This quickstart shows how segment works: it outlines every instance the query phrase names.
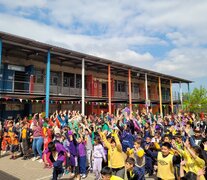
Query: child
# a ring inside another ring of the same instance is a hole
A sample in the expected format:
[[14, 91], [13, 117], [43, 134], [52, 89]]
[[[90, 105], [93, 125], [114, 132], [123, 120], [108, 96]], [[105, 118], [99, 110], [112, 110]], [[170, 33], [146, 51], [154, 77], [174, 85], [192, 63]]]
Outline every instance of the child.
[[85, 147], [86, 142], [84, 141], [83, 140], [82, 136], [79, 134], [78, 138], [77, 136], [78, 148], [78, 154], [79, 158], [78, 159], [78, 163], [80, 171], [80, 175], [82, 179], [83, 177], [83, 179], [87, 177], [86, 174], [86, 162], [87, 164], [86, 157], [86, 145]]
[[144, 180], [145, 178], [143, 173], [140, 177], [140, 173], [138, 167], [135, 166], [135, 159], [134, 159], [130, 157], [129, 156], [126, 160], [125, 167], [127, 174], [127, 176], [128, 180]]
[[69, 129], [68, 133], [65, 134], [67, 139], [68, 139], [69, 143], [69, 154], [70, 152], [69, 161], [69, 165], [71, 168], [71, 173], [70, 177], [72, 178], [75, 176], [73, 175], [78, 175], [79, 172], [77, 160], [77, 142], [74, 136], [72, 131], [70, 130]]
[[110, 158], [107, 159], [110, 159], [110, 165], [113, 170], [113, 174], [122, 178], [124, 177], [124, 174], [125, 158], [119, 138], [117, 134], [117, 132], [116, 130], [113, 134], [113, 137], [110, 143], [107, 141], [106, 136], [104, 133], [100, 132], [100, 135], [103, 142], [105, 146], [108, 150], [108, 154]]
[[[50, 129], [49, 128], [47, 129], [46, 130], [44, 134], [44, 151], [48, 148], [48, 144], [52, 141], [52, 133]], [[52, 168], [53, 165], [50, 159], [49, 158], [49, 152], [46, 156], [46, 161], [45, 163], [44, 158], [42, 158], [45, 164], [45, 167], [43, 168], [50, 168], [48, 169]]]
[[101, 171], [101, 179], [104, 180], [123, 180], [123, 179], [117, 176], [112, 175], [112, 169], [106, 166], [107, 167], [104, 167]]
[[10, 138], [11, 142], [10, 140], [11, 144], [11, 150], [10, 148], [11, 152], [11, 157], [9, 158], [15, 160], [17, 156], [17, 154], [16, 154], [19, 148], [18, 143], [19, 145], [17, 133], [13, 125], [13, 121], [10, 121], [8, 125], [8, 134]]
[[62, 139], [63, 145], [67, 152], [68, 152], [68, 156], [66, 157], [65, 168], [65, 172], [63, 173], [68, 174], [69, 174], [69, 168], [70, 156], [70, 152], [69, 154], [70, 150], [69, 148], [70, 144], [68, 140], [65, 136], [66, 135], [62, 135]]
[[129, 156], [133, 158], [135, 162], [136, 170], [139, 174], [139, 179], [144, 179], [145, 170], [146, 160], [144, 151], [141, 147], [141, 141], [142, 140], [138, 139], [134, 142], [134, 148], [130, 150], [128, 149], [127, 153], [128, 155]]
[[146, 153], [153, 157], [157, 159], [158, 164], [157, 171], [157, 177], [160, 179], [175, 179], [174, 166], [178, 164], [180, 164], [180, 156], [178, 155], [174, 155], [170, 154], [171, 144], [167, 142], [162, 143], [161, 152], [152, 152], [150, 151], [148, 146], [145, 147]]
[[29, 129], [28, 125], [29, 124], [24, 122], [23, 125], [21, 132], [21, 135], [20, 140], [22, 143], [23, 156], [23, 160], [27, 160], [29, 157], [29, 150], [30, 136], [32, 133], [33, 132]]
[[66, 150], [61, 143], [57, 142], [53, 143], [55, 142], [51, 142], [48, 144], [48, 148], [45, 150], [44, 155], [44, 162], [47, 163], [46, 157], [49, 152], [49, 158], [53, 164], [53, 176], [52, 180], [57, 180], [57, 178], [59, 178], [63, 175], [64, 171], [62, 165], [65, 159], [66, 154], [67, 154]]
[[2, 142], [2, 155], [6, 154], [7, 150], [8, 152], [9, 150], [10, 141], [11, 141], [9, 136], [8, 133], [9, 132], [4, 132]]
[[100, 179], [100, 173], [102, 168], [102, 164], [103, 158], [106, 163], [106, 158], [103, 146], [102, 146], [100, 137], [96, 137], [95, 142], [93, 157], [94, 161], [93, 167], [93, 171], [95, 174], [97, 180]]

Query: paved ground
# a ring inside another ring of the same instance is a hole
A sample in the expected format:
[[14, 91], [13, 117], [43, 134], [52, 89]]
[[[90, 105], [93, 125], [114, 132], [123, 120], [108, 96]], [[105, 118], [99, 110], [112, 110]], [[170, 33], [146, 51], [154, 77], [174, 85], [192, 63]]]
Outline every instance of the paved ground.
[[[0, 180], [19, 180], [17, 179], [24, 180], [49, 180], [52, 174], [52, 169], [44, 169], [43, 167], [44, 165], [36, 161], [34, 162], [30, 160], [25, 160], [27, 161], [22, 160], [19, 158], [15, 160], [11, 160], [10, 161], [9, 156], [4, 156], [0, 158]], [[92, 174], [88, 174], [88, 178], [87, 176], [86, 180], [94, 180], [94, 175]], [[69, 178], [69, 176], [67, 175], [63, 177], [60, 179], [68, 180]], [[152, 180], [155, 178], [147, 178], [147, 180]]]

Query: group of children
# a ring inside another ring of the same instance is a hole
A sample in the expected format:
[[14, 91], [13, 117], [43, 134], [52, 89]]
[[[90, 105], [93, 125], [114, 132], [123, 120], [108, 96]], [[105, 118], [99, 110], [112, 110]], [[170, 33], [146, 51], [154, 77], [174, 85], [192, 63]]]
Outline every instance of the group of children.
[[144, 180], [146, 176], [155, 176], [159, 179], [167, 180], [176, 179], [206, 179], [207, 147], [206, 130], [207, 124], [205, 118], [199, 120], [192, 114], [188, 114], [168, 115], [163, 118], [157, 115], [153, 115], [150, 110], [149, 113], [143, 112], [130, 113], [128, 108], [121, 110], [118, 109], [116, 115], [111, 115], [103, 112], [99, 115], [82, 116], [79, 112], [73, 111], [56, 111], [48, 118], [44, 118], [44, 113], [36, 114], [30, 119], [26, 117], [17, 121], [7, 120], [1, 125], [0, 132], [0, 139], [1, 149], [3, 152], [10, 151], [13, 161], [22, 154], [24, 160], [28, 160], [33, 156], [32, 160], [44, 163], [45, 168], [53, 168], [53, 180], [60, 178], [63, 174], [69, 174], [71, 178], [86, 179], [88, 172], [93, 172], [96, 180], [102, 179], [113, 180], [119, 179], [130, 180]]

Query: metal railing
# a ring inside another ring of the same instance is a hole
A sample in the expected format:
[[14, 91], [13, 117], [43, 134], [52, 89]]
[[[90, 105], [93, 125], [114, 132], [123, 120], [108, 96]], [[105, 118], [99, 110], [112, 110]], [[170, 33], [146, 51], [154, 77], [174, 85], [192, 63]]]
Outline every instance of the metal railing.
[[[46, 87], [44, 83], [31, 83], [33, 82], [23, 80], [23, 81], [18, 80], [18, 81], [13, 78], [10, 79], [12, 80], [4, 80], [1, 76], [0, 79], [0, 92], [9, 92], [9, 93], [13, 92], [35, 94], [40, 94], [44, 95]], [[70, 95], [80, 97], [81, 95], [81, 88], [63, 87], [65, 86], [55, 85], [51, 85], [50, 88], [50, 93], [56, 95]], [[109, 91], [100, 89], [95, 92], [89, 91], [85, 88], [85, 94], [86, 96], [95, 97], [103, 97], [107, 98], [108, 96], [108, 92]], [[121, 92], [113, 91], [112, 94], [112, 98], [127, 99], [128, 99], [128, 92]], [[145, 99], [145, 90], [140, 90], [139, 93], [133, 93], [132, 91], [132, 99]], [[149, 99], [152, 100], [159, 100], [159, 94], [151, 93], [149, 95]], [[176, 101], [180, 101], [180, 92], [173, 92], [173, 100]], [[162, 97], [163, 101], [170, 101], [170, 95], [168, 94], [162, 94]], [[183, 95], [183, 99], [184, 101], [184, 97]]]

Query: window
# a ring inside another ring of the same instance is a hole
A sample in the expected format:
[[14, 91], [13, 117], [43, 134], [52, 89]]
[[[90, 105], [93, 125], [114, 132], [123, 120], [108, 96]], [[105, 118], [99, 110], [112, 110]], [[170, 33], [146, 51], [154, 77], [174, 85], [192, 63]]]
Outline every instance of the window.
[[71, 73], [64, 73], [64, 79], [63, 86], [66, 87], [73, 87], [74, 89], [74, 85], [75, 77], [74, 79], [75, 75]]
[[56, 72], [51, 72], [50, 80], [50, 84], [54, 86], [60, 85], [59, 78], [60, 80], [60, 73]]
[[80, 74], [76, 74], [76, 88], [81, 88], [82, 86], [82, 75]]
[[134, 85], [134, 88], [132, 88], [134, 93], [139, 93], [139, 84], [137, 83], [132, 84]]
[[35, 82], [38, 83], [43, 83], [44, 81], [44, 71], [42, 70], [36, 70], [35, 73]]
[[126, 92], [126, 82], [124, 81], [119, 81], [115, 80], [115, 91], [120, 92]]

